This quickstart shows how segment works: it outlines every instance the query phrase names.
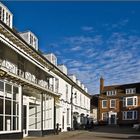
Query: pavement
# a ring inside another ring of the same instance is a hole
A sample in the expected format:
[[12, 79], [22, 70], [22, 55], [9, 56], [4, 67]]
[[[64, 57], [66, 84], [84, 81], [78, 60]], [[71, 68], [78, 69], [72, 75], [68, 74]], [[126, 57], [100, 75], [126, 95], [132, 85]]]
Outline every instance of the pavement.
[[136, 139], [140, 140], [140, 131], [138, 131], [132, 128], [128, 127], [115, 127], [103, 126], [99, 126], [101, 127], [97, 127], [92, 130], [79, 130], [75, 131], [63, 132], [59, 133], [59, 135], [49, 135], [42, 137], [27, 137], [22, 140], [94, 140], [92, 139], [99, 140], [121, 140], [125, 139], [138, 140]]

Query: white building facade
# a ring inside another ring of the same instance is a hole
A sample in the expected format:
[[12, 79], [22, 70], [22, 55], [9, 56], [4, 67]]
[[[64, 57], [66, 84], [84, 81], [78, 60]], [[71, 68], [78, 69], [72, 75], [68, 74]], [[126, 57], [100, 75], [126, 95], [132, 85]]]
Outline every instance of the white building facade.
[[[73, 120], [75, 112], [78, 112], [77, 120], [78, 124], [84, 123], [78, 118], [82, 113], [84, 117], [88, 117], [90, 110], [90, 99], [86, 89], [82, 86], [77, 84], [74, 80], [68, 77], [66, 68], [62, 70], [63, 66], [57, 66], [57, 61], [53, 63], [46, 57], [39, 53], [38, 48], [38, 40], [36, 36], [30, 31], [22, 33], [18, 33], [14, 31], [12, 24], [13, 14], [0, 2], [0, 64], [0, 139], [15, 138], [21, 138], [27, 136], [40, 136], [55, 132], [56, 124], [57, 122], [62, 131], [67, 131], [72, 129], [74, 125]], [[77, 95], [75, 98], [75, 92]], [[54, 62], [55, 57], [53, 57]], [[86, 119], [83, 120], [86, 121]]]

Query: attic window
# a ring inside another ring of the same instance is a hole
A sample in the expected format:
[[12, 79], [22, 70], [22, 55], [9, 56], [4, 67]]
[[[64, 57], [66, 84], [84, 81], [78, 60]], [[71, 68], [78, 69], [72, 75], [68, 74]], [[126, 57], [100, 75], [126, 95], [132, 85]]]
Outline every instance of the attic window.
[[116, 95], [117, 91], [115, 90], [110, 90], [112, 91], [108, 91], [106, 92], [107, 96], [111, 96]]
[[136, 88], [128, 88], [130, 89], [126, 89], [126, 94], [132, 94], [136, 93]]

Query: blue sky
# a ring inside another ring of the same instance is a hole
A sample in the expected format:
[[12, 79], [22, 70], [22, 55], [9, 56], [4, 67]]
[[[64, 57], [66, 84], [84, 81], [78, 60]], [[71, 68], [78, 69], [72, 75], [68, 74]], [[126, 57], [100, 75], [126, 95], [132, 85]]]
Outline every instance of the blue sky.
[[14, 26], [20, 31], [31, 30], [38, 37], [39, 41], [39, 46], [40, 50], [47, 53], [51, 52], [55, 53], [58, 58], [58, 63], [66, 65], [70, 74], [75, 74], [79, 80], [87, 86], [91, 94], [99, 93], [99, 80], [100, 76], [103, 76], [105, 80], [105, 85], [116, 84], [121, 84], [135, 82], [140, 82], [140, 2], [44, 2], [38, 2], [40, 1], [32, 2], [16, 2], [4, 1], [3, 3], [10, 9], [14, 16]]

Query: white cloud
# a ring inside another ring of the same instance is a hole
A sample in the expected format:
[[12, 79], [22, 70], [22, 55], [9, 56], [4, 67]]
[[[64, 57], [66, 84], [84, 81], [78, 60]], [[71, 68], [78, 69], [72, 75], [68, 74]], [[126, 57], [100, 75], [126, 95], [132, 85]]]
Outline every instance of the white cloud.
[[71, 51], [78, 51], [82, 49], [80, 46], [76, 46], [72, 48], [71, 47]]
[[65, 43], [70, 43], [70, 45], [77, 45], [75, 46], [80, 45], [78, 46], [83, 45], [101, 45], [103, 43], [102, 40], [102, 36], [101, 35], [97, 35], [92, 37], [88, 36], [80, 36], [66, 37], [65, 39]]
[[86, 36], [83, 35], [70, 37], [65, 38], [62, 42], [66, 46], [65, 49], [60, 49], [62, 55], [60, 56], [61, 60], [68, 68], [69, 73], [74, 74], [76, 75], [78, 79], [88, 87], [90, 93], [99, 93], [99, 79], [101, 75], [105, 78], [105, 81], [106, 85], [113, 84], [122, 84], [140, 81], [140, 47], [140, 36], [133, 35], [130, 35], [126, 33], [114, 32], [107, 37], [103, 39], [102, 35]]
[[112, 28], [121, 28], [126, 25], [129, 21], [128, 19], [124, 19], [122, 20], [121, 20], [115, 24], [112, 24]]
[[93, 32], [94, 30], [94, 28], [90, 26], [85, 26], [81, 27], [82, 30], [88, 32]]
[[[86, 38], [80, 37], [72, 38], [72, 44], [76, 43], [76, 41], [79, 41], [80, 46], [84, 48], [82, 53], [78, 54], [83, 56], [84, 58], [82, 62], [82, 60], [77, 62], [77, 60], [73, 61], [72, 62], [68, 64], [69, 70], [73, 73], [77, 75], [78, 79], [80, 79], [89, 89], [90, 93], [95, 93], [99, 92], [99, 79], [101, 75], [103, 75], [107, 84], [119, 84], [140, 81], [140, 76], [138, 76], [140, 72], [140, 60], [139, 62], [140, 56], [137, 54], [140, 54], [139, 45], [140, 47], [140, 38], [137, 36], [130, 36], [126, 34], [120, 33], [113, 33], [108, 37], [107, 41], [101, 41], [104, 42], [104, 49], [100, 48], [99, 50], [97, 43], [93, 48], [92, 43], [88, 43], [88, 46], [84, 45], [86, 41], [93, 42], [87, 36]], [[72, 58], [75, 59], [77, 58]]]

